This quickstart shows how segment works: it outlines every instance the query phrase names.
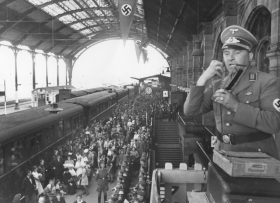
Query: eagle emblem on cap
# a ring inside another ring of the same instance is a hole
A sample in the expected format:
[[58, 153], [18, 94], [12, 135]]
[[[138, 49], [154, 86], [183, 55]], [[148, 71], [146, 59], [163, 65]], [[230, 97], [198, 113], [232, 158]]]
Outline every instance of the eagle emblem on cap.
[[233, 35], [235, 31], [236, 32], [239, 30], [237, 29], [230, 29], [230, 30], [232, 33]]
[[237, 38], [233, 37], [229, 37], [225, 42], [226, 43], [239, 43], [240, 42]]

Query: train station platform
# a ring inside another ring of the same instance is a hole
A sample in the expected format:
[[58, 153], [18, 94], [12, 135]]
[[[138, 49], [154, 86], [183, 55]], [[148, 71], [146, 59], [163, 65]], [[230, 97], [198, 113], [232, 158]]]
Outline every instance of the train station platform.
[[[98, 192], [96, 191], [97, 187], [97, 182], [95, 181], [95, 177], [93, 176], [89, 185], [89, 195], [83, 195], [84, 191], [82, 189], [78, 189], [76, 193], [77, 194], [69, 195], [65, 195], [65, 199], [66, 203], [74, 203], [75, 200], [77, 195], [80, 194], [82, 195], [82, 199], [88, 203], [97, 203], [98, 201]], [[112, 193], [112, 188], [116, 186], [117, 182], [116, 179], [113, 183], [109, 183], [109, 189], [107, 192], [107, 199], [109, 198]], [[130, 187], [131, 187], [135, 186], [139, 179], [133, 178], [132, 182]], [[101, 199], [101, 203], [104, 203], [104, 197], [102, 193]], [[117, 172], [116, 174], [118, 174]]]
[[[8, 102], [6, 107], [7, 109], [7, 114], [9, 114], [21, 111], [30, 109], [31, 107], [31, 101], [29, 100], [23, 100], [23, 101], [19, 103], [19, 109], [17, 110], [13, 109], [15, 108], [15, 103], [11, 102], [9, 104]], [[0, 104], [0, 116], [4, 116], [5, 114], [5, 109], [4, 104]]]

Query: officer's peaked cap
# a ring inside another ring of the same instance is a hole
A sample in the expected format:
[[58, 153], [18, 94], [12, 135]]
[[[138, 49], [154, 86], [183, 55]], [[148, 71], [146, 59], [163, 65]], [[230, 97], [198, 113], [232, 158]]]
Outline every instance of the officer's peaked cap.
[[258, 44], [258, 42], [254, 35], [246, 29], [237, 25], [233, 25], [224, 29], [222, 33], [221, 34], [221, 40], [223, 44], [223, 45], [222, 49], [230, 48], [234, 47], [236, 49], [244, 49], [249, 51]]

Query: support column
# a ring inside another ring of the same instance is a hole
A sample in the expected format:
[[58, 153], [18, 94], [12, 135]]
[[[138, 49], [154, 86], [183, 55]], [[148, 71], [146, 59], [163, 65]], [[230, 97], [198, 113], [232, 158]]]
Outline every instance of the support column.
[[[203, 61], [200, 61], [200, 57], [193, 57], [192, 55], [193, 59], [193, 81], [196, 85], [196, 83], [202, 72], [202, 65]], [[199, 36], [195, 35], [193, 37], [193, 43], [198, 40], [199, 40]]]
[[18, 99], [18, 85], [19, 87], [18, 80], [17, 65], [17, 58], [19, 50], [16, 46], [15, 48], [13, 48], [15, 60], [15, 108], [13, 109], [17, 110], [21, 109], [19, 108]]
[[48, 81], [48, 56], [46, 53], [45, 57], [46, 63], [46, 86], [47, 88], [49, 84]]
[[188, 53], [187, 48], [184, 48], [183, 51], [183, 67], [182, 76], [183, 74], [182, 79], [182, 85], [183, 87], [187, 87], [187, 82], [188, 78], [187, 74], [188, 64]]
[[71, 59], [69, 59], [69, 72], [68, 70], [69, 78], [69, 85], [73, 84], [72, 83], [72, 76], [73, 64], [73, 60]]
[[[212, 60], [214, 50], [213, 49], [212, 43], [213, 39], [212, 28], [212, 23], [204, 22], [206, 23], [202, 23], [203, 25], [203, 33], [202, 40], [204, 56], [203, 59], [203, 69], [206, 70], [209, 66]], [[203, 115], [202, 118], [202, 124], [210, 126], [214, 126], [216, 125], [214, 117], [213, 111]], [[210, 80], [209, 79], [205, 86], [209, 86], [214, 79]]]
[[36, 55], [36, 53], [33, 49], [33, 51], [31, 51], [32, 61], [32, 66], [33, 74], [32, 72], [33, 76], [32, 82], [33, 86], [33, 89], [36, 89], [36, 69], [35, 71], [36, 63], [36, 59], [35, 61]]
[[56, 57], [57, 63], [57, 86], [59, 86], [59, 57]]
[[[66, 85], [69, 85], [67, 84], [71, 85], [72, 74], [73, 68], [73, 59], [71, 58], [64, 58], [64, 59], [66, 66]], [[69, 77], [69, 81], [68, 83], [67, 72]]]
[[227, 27], [231, 25], [235, 25], [239, 24], [237, 22], [237, 17], [238, 3], [237, 5], [238, 0], [223, 0], [223, 4], [224, 10], [223, 8], [224, 12], [224, 15], [225, 19], [224, 24], [225, 22], [225, 27]]
[[187, 76], [187, 87], [190, 88], [190, 87], [193, 83], [193, 56], [191, 55], [193, 51], [193, 43], [194, 42], [190, 41], [189, 40], [187, 49], [188, 51], [188, 60], [187, 65], [188, 63]]

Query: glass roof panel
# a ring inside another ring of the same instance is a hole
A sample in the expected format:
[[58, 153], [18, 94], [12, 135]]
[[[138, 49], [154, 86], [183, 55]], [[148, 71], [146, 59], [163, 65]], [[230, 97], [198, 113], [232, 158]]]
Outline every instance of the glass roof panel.
[[94, 13], [98, 16], [103, 16], [105, 15], [101, 12], [103, 11], [97, 10], [95, 10]]
[[61, 14], [65, 12], [65, 10], [61, 8], [61, 7], [56, 4], [52, 4], [48, 6], [43, 8], [43, 10], [50, 14], [50, 15], [55, 16]]
[[85, 30], [84, 30], [79, 33], [83, 33], [81, 34], [86, 35], [91, 33], [93, 32], [89, 29]]
[[73, 10], [80, 9], [80, 6], [79, 6], [72, 0], [68, 1], [64, 1], [61, 3], [59, 4], [62, 6], [65, 8], [67, 9], [65, 10]]
[[69, 26], [76, 30], [79, 30], [86, 27], [81, 23], [76, 23], [76, 24]]
[[90, 0], [84, 0], [85, 3], [90, 7], [96, 7], [96, 3], [95, 5], [94, 1]]
[[97, 25], [97, 23], [96, 22], [92, 20], [89, 20], [84, 22], [88, 23], [87, 24], [92, 26], [93, 25]]
[[93, 29], [96, 31], [101, 31], [103, 29], [100, 27], [94, 27]]
[[60, 16], [59, 20], [64, 23], [66, 24], [71, 23], [77, 20], [77, 19], [70, 15], [66, 15], [61, 17]]
[[83, 12], [78, 12], [73, 15], [78, 19], [83, 19], [91, 17], [92, 16], [88, 16], [86, 12], [82, 11]]
[[[114, 9], [112, 10], [95, 10], [89, 9], [89, 10], [73, 13], [66, 15], [61, 16], [58, 20], [65, 24], [73, 23], [80, 20], [85, 19], [91, 19], [82, 22], [78, 22], [69, 26], [75, 30], [79, 30], [87, 28], [87, 26], [92, 26], [96, 25], [98, 26], [93, 28], [84, 30], [79, 33], [86, 35], [96, 32], [101, 31], [108, 28], [113, 29], [118, 29], [118, 17]], [[49, 4], [41, 9], [53, 17], [69, 11], [83, 9], [83, 8], [104, 7], [117, 8], [117, 4], [118, 0], [67, 0], [63, 1], [47, 0], [26, 0], [36, 6], [38, 6], [47, 3], [55, 2], [53, 4]], [[142, 20], [144, 16], [143, 0], [137, 0], [137, 6], [135, 15], [136, 19]], [[144, 28], [144, 34], [146, 31], [145, 26]], [[101, 17], [99, 18], [94, 19], [94, 17]], [[109, 18], [112, 16], [117, 18]]]
[[50, 0], [29, 0], [27, 1], [35, 5], [39, 5], [52, 1]]

